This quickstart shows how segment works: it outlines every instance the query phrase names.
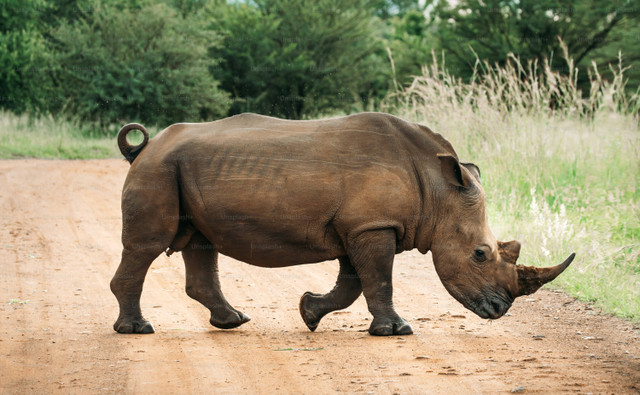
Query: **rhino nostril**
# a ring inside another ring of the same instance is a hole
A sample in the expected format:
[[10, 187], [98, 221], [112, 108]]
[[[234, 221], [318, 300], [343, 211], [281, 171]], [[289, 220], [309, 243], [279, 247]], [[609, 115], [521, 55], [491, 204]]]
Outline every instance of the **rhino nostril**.
[[506, 312], [510, 306], [506, 304], [501, 301], [495, 300], [491, 300], [487, 305], [487, 309], [486, 309], [491, 318], [495, 319], [499, 318], [504, 315], [505, 311]]

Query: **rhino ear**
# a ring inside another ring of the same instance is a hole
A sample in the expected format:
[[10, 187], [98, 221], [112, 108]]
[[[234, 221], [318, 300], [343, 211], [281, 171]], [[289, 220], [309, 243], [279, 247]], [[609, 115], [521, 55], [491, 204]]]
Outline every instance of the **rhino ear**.
[[521, 245], [518, 241], [512, 240], [514, 241], [504, 242], [498, 241], [499, 254], [504, 261], [511, 264], [515, 264], [518, 258], [520, 253]]
[[437, 154], [438, 159], [440, 160], [442, 175], [449, 184], [459, 187], [467, 188], [474, 182], [471, 181], [467, 170], [461, 166], [458, 160], [453, 156], [449, 154]]
[[481, 173], [479, 167], [473, 163], [461, 163], [461, 165], [465, 167], [476, 179], [479, 183], [481, 180]]

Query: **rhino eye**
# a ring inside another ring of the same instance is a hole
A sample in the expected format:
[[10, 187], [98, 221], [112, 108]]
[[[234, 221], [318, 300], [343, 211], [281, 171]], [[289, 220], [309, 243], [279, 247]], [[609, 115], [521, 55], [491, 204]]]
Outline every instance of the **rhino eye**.
[[479, 262], [483, 262], [487, 260], [487, 257], [483, 249], [475, 249], [474, 252], [474, 259]]

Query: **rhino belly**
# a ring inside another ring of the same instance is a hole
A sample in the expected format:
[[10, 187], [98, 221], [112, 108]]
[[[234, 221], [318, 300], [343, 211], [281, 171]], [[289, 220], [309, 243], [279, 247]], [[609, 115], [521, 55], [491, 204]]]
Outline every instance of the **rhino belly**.
[[226, 175], [222, 177], [208, 178], [204, 176], [194, 177], [190, 183], [183, 183], [181, 201], [182, 209], [193, 224], [207, 237], [220, 253], [254, 265], [270, 267], [286, 266], [334, 259], [345, 254], [343, 244], [331, 221], [340, 207], [337, 187], [331, 182], [317, 182], [319, 177], [282, 176], [275, 178], [266, 178]]
[[270, 219], [258, 218], [250, 218], [243, 214], [231, 215], [227, 214], [213, 218], [206, 218], [202, 221], [196, 219], [197, 225], [220, 253], [241, 261], [258, 266], [267, 267], [281, 267], [307, 263], [320, 262], [333, 259], [345, 255], [344, 247], [335, 230], [330, 226], [325, 226], [321, 228], [320, 224], [307, 223], [303, 224], [293, 220], [280, 220], [278, 224]]

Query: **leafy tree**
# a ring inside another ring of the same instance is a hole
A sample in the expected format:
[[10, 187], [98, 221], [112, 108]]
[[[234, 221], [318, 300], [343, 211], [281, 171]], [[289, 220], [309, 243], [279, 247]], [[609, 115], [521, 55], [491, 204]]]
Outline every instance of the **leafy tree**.
[[68, 23], [83, 17], [83, 10], [90, 6], [90, 0], [46, 0], [48, 4], [47, 12], [42, 15], [43, 22], [47, 25], [48, 29], [44, 31], [45, 37], [49, 40], [51, 37], [51, 29], [56, 27], [63, 23]]
[[456, 2], [439, 1], [434, 5], [432, 14], [433, 32], [442, 50], [455, 62], [453, 71], [459, 75], [467, 76], [471, 75], [476, 56], [491, 63], [503, 64], [508, 60], [507, 53], [514, 53], [524, 60], [548, 58], [553, 53], [553, 66], [557, 69], [565, 68], [558, 36], [567, 44], [570, 56], [584, 69], [594, 57], [595, 51], [602, 48], [620, 48], [621, 42], [618, 32], [638, 25], [640, 12], [634, 0], [616, 0], [605, 2], [597, 0], [461, 0]]
[[0, 4], [0, 109], [10, 110], [16, 113], [22, 113], [28, 110], [34, 111], [46, 109], [47, 105], [46, 97], [50, 82], [47, 71], [48, 65], [48, 54], [42, 32], [44, 28], [42, 17], [48, 10], [48, 3], [44, 0], [2, 0]]
[[609, 43], [595, 49], [582, 59], [581, 67], [591, 61], [595, 62], [598, 66], [599, 72], [607, 78], [611, 78], [612, 74], [609, 69], [609, 65], [616, 65], [618, 61], [618, 55], [622, 55], [623, 65], [629, 69], [624, 74], [628, 78], [627, 89], [633, 91], [640, 87], [640, 51], [637, 50], [640, 39], [640, 21], [637, 16], [640, 12], [640, 7], [625, 9], [620, 7], [617, 12], [624, 15], [620, 22], [611, 30], [608, 36]]
[[197, 14], [211, 7], [220, 7], [226, 5], [226, 0], [159, 0], [174, 8], [184, 17], [191, 15]]
[[55, 71], [56, 85], [60, 100], [57, 109], [72, 117], [102, 126], [136, 120], [151, 124], [164, 125], [179, 121], [195, 121], [223, 116], [229, 107], [228, 98], [209, 73], [209, 68], [216, 66], [216, 60], [208, 55], [208, 49], [219, 44], [219, 38], [215, 33], [204, 28], [202, 21], [197, 15], [184, 18], [178, 15], [175, 10], [163, 4], [137, 1], [135, 6], [128, 6], [126, 2], [110, 3], [93, 1], [82, 12], [82, 17], [71, 23], [62, 23], [53, 33], [56, 62], [59, 66]]
[[371, 14], [363, 0], [353, 0], [338, 2], [330, 0], [260, 0], [250, 4], [236, 3], [210, 10], [213, 21], [212, 29], [223, 34], [225, 38], [222, 47], [213, 53], [223, 59], [219, 67], [213, 69], [214, 76], [221, 81], [221, 86], [233, 95], [235, 102], [230, 112], [253, 111], [292, 118], [315, 115], [324, 111], [347, 110], [372, 88], [366, 84], [374, 71], [371, 66], [375, 61], [373, 55], [380, 44], [373, 31]]
[[368, 4], [373, 10], [375, 15], [379, 16], [382, 19], [388, 19], [394, 16], [403, 17], [406, 13], [414, 11], [420, 12], [424, 10], [424, 5], [421, 5], [419, 0], [370, 0]]
[[410, 84], [415, 76], [421, 74], [421, 68], [432, 61], [431, 51], [434, 45], [428, 41], [430, 36], [427, 29], [426, 19], [423, 12], [414, 10], [408, 12], [401, 18], [396, 18], [392, 19], [393, 34], [388, 39], [388, 45], [394, 64], [394, 77], [396, 82], [403, 86]]

